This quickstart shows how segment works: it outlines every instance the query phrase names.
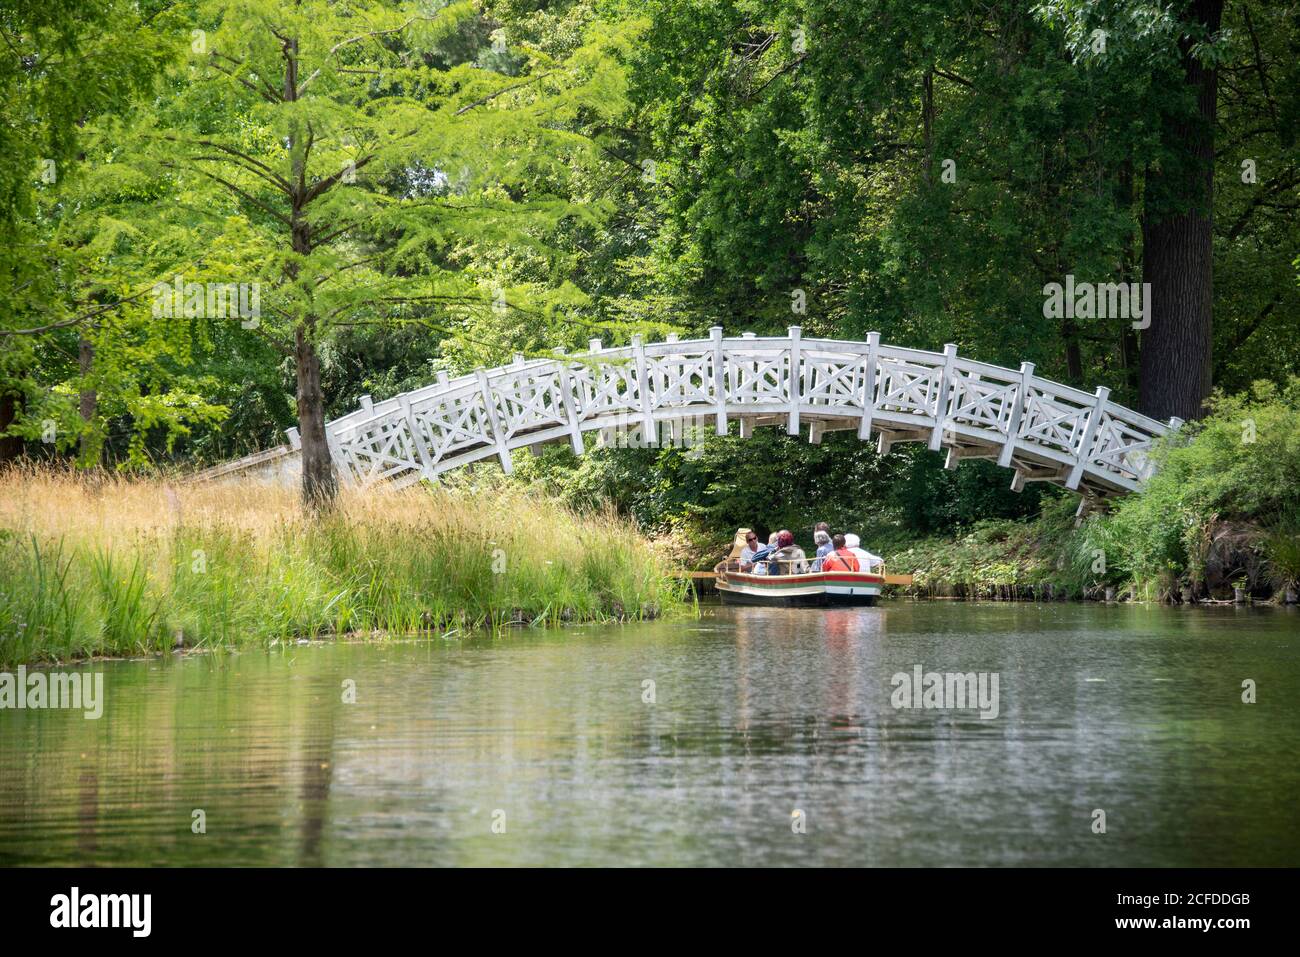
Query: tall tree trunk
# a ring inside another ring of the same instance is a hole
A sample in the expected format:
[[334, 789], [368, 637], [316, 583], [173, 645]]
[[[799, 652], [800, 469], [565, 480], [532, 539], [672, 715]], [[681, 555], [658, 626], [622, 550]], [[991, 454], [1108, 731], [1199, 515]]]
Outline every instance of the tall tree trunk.
[[[1138, 335], [1131, 323], [1124, 323], [1120, 328], [1118, 345], [1120, 365], [1123, 370], [1126, 389], [1125, 403], [1132, 405], [1140, 389], [1140, 356]], [[1133, 230], [1125, 237], [1120, 264], [1120, 282], [1127, 283], [1138, 281], [1139, 255], [1137, 248], [1137, 230]], [[1120, 175], [1120, 194], [1126, 211], [1132, 211], [1135, 199], [1134, 179], [1132, 163], [1127, 160], [1122, 164]]]
[[[1148, 171], [1143, 224], [1144, 280], [1150, 283], [1150, 327], [1144, 331], [1141, 347], [1139, 405], [1142, 412], [1154, 418], [1199, 419], [1212, 384], [1212, 222], [1214, 127], [1218, 81], [1215, 70], [1206, 68], [1191, 54], [1191, 40], [1181, 40], [1184, 82], [1196, 91], [1197, 113], [1191, 117], [1174, 110], [1164, 120], [1163, 143], [1170, 155], [1163, 158], [1160, 171]], [[1188, 23], [1210, 32], [1219, 30], [1224, 0], [1193, 0], [1187, 12]]]
[[[308, 315], [296, 326], [294, 347], [302, 472], [302, 492], [304, 504], [312, 511], [321, 512], [331, 508], [337, 493], [337, 481], [325, 429], [324, 405], [319, 356], [314, 339], [318, 326], [316, 317]], [[291, 244], [296, 256], [307, 257], [312, 251], [311, 226], [304, 214], [308, 193], [306, 181], [307, 152], [310, 148], [312, 136], [303, 141], [296, 123], [291, 126], [288, 148], [291, 165]], [[285, 61], [284, 98], [287, 103], [297, 101], [298, 39], [283, 40], [282, 51]], [[285, 271], [292, 283], [298, 276], [297, 262], [291, 262]]]
[[98, 398], [96, 390], [87, 384], [93, 368], [95, 350], [92, 342], [83, 335], [79, 339], [78, 347], [79, 370], [83, 382], [79, 395], [79, 413], [83, 428], [79, 441], [79, 460], [84, 467], [98, 464], [101, 451], [97, 437], [94, 433], [94, 423], [97, 412]]
[[20, 436], [11, 436], [3, 434], [12, 424], [17, 417], [20, 397], [17, 393], [7, 391], [0, 394], [0, 466], [17, 458], [21, 455], [23, 448], [23, 442]]
[[325, 430], [324, 403], [321, 381], [319, 356], [307, 328], [300, 326], [295, 332], [295, 356], [297, 391], [297, 408], [301, 441], [302, 489], [304, 503], [314, 511], [328, 510], [337, 493], [337, 484]]

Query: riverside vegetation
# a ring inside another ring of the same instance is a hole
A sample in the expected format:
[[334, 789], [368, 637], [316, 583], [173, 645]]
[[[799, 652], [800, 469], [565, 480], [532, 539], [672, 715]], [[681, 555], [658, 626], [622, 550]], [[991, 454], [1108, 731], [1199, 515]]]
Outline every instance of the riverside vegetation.
[[1260, 382], [1248, 393], [1211, 399], [1212, 413], [1155, 452], [1161, 470], [1136, 494], [1117, 501], [1110, 513], [1092, 516], [1076, 528], [1074, 496], [1044, 495], [1041, 513], [1031, 518], [980, 520], [951, 535], [909, 541], [897, 534], [893, 562], [915, 572], [914, 592], [921, 595], [981, 598], [1105, 597], [1169, 601], [1230, 600], [1237, 589], [1256, 598], [1294, 603], [1300, 579], [1300, 379], [1293, 379], [1284, 391]]
[[943, 470], [941, 454], [907, 445], [882, 458], [853, 435], [834, 435], [816, 447], [769, 429], [748, 440], [708, 437], [693, 450], [627, 450], [615, 455], [589, 454], [572, 474], [559, 462], [548, 472], [574, 504], [611, 498], [670, 543], [679, 563], [709, 568], [737, 526], [803, 529], [806, 536], [818, 519], [861, 534], [869, 547], [885, 556], [890, 570], [913, 574], [915, 596], [1007, 599], [1105, 597], [1171, 601], [1232, 599], [1236, 587], [1258, 600], [1292, 601], [1300, 576], [1300, 378], [1281, 388], [1265, 381], [1233, 396], [1215, 395], [1205, 420], [1189, 424], [1153, 453], [1160, 469], [1141, 491], [1076, 525], [1077, 496], [1061, 489], [1032, 485], [1019, 495], [1006, 490], [1007, 472], [984, 462], [965, 463], [956, 471]]
[[665, 576], [663, 564], [631, 523], [606, 511], [582, 514], [521, 487], [423, 489], [373, 493], [348, 491], [330, 516], [305, 518], [294, 489], [195, 485], [14, 467], [0, 474], [0, 665], [195, 648], [227, 647], [350, 634], [448, 634], [480, 627], [653, 617], [681, 599], [681, 589]]

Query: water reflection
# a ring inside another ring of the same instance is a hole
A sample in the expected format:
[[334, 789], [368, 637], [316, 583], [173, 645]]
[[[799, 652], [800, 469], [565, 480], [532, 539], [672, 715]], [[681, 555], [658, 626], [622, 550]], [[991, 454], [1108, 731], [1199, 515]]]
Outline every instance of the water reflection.
[[[1300, 778], [1293, 756], [1300, 741], [1300, 662], [1295, 615], [1268, 609], [1176, 610], [1127, 606], [895, 604], [867, 610], [710, 609], [703, 619], [449, 641], [296, 646], [255, 653], [105, 663], [105, 717], [89, 722], [73, 711], [0, 712], [0, 863], [320, 865], [591, 864], [1300, 864], [1300, 836], [1292, 805]], [[917, 665], [927, 670], [1000, 673], [1000, 715], [988, 722], [973, 711], [895, 710], [889, 677]], [[1248, 676], [1260, 682], [1260, 704], [1242, 705], [1239, 682]], [[1107, 809], [1108, 835], [1091, 834], [1091, 810]], [[793, 808], [807, 813], [807, 834], [790, 831]], [[206, 813], [207, 833], [191, 832], [193, 810]], [[356, 703], [343, 702], [343, 681], [355, 681]]]

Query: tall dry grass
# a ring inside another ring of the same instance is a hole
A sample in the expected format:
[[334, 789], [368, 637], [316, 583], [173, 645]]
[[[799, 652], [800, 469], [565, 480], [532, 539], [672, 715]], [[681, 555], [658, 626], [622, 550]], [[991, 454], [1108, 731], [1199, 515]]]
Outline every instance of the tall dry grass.
[[652, 616], [683, 597], [636, 528], [612, 513], [579, 515], [536, 493], [520, 488], [344, 491], [334, 514], [314, 520], [303, 515], [295, 490], [263, 485], [193, 485], [22, 467], [0, 471], [0, 664], [162, 651], [176, 646], [221, 646], [350, 633], [441, 633], [522, 622], [559, 622]]

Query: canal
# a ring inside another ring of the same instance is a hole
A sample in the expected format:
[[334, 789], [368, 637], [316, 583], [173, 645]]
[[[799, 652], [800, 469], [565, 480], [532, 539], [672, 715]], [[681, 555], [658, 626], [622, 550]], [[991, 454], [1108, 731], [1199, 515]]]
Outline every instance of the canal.
[[[105, 865], [1300, 865], [1300, 616], [1288, 609], [888, 602], [877, 608], [816, 611], [704, 607], [700, 618], [448, 639], [300, 644], [258, 651], [95, 663], [82, 668], [104, 673], [103, 715], [93, 720], [74, 710], [0, 710], [0, 864]], [[986, 699], [955, 706], [952, 681], [934, 687], [929, 674], [968, 676]]]

